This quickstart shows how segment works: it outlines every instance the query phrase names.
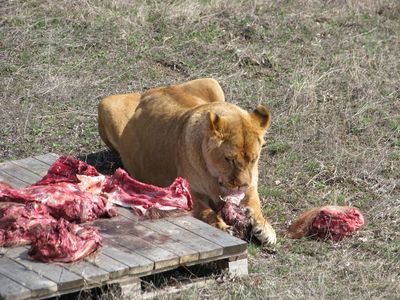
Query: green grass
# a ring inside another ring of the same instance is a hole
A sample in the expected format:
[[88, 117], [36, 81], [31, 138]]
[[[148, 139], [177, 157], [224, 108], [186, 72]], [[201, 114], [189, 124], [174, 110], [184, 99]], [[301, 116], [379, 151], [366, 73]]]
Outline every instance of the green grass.
[[290, 145], [286, 142], [269, 142], [267, 146], [267, 148], [268, 152], [272, 155], [285, 152], [290, 149]]
[[[1, 1], [1, 37], [0, 162], [50, 152], [61, 154], [85, 155], [106, 149], [97, 132], [97, 106], [101, 98], [111, 94], [143, 90], [150, 87], [176, 83], [201, 77], [213, 77], [220, 82], [228, 100], [250, 111], [259, 103], [266, 103], [272, 112], [272, 125], [266, 136], [267, 143], [260, 158], [259, 189], [263, 210], [278, 233], [277, 253], [271, 255], [253, 245], [249, 246], [251, 274], [247, 278], [227, 280], [200, 288], [193, 288], [185, 294], [190, 299], [263, 299], [267, 298], [292, 299], [343, 299], [398, 298], [400, 265], [398, 253], [399, 238], [400, 176], [399, 84], [400, 80], [400, 7], [396, 1], [385, 0], [345, 1], [232, 1], [222, 0], [142, 1], [104, 0], [72, 1]], [[358, 206], [365, 215], [366, 224], [360, 232], [337, 245], [306, 240], [290, 240], [286, 238], [287, 225], [308, 207], [335, 203]]]

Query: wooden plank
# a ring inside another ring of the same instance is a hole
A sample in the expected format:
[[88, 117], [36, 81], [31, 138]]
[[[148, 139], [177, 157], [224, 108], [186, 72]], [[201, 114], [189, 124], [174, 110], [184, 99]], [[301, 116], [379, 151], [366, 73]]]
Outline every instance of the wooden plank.
[[109, 274], [109, 278], [112, 279], [123, 276], [129, 273], [129, 268], [127, 265], [99, 252], [86, 258], [85, 260], [91, 263], [108, 272]]
[[26, 169], [11, 162], [7, 162], [2, 164], [1, 169], [2, 171], [27, 183], [28, 184], [32, 184], [36, 182], [42, 177]]
[[109, 273], [101, 268], [86, 261], [79, 261], [81, 262], [73, 263], [64, 263], [59, 265], [61, 265], [68, 270], [84, 278], [85, 284], [86, 285], [98, 285], [105, 282], [109, 279]]
[[118, 247], [122, 246], [154, 262], [154, 270], [162, 269], [179, 265], [179, 257], [169, 251], [162, 248], [156, 246], [137, 237], [128, 235], [113, 235], [102, 233], [104, 239], [108, 240], [108, 243], [114, 247]]
[[76, 274], [71, 272], [64, 268], [56, 264], [43, 263], [36, 261], [30, 260], [28, 257], [28, 249], [24, 247], [18, 247], [14, 248], [10, 248], [4, 253], [7, 257], [11, 258], [18, 263], [35, 272], [42, 276], [43, 276], [56, 283], [58, 287], [58, 291], [68, 290], [72, 289], [77, 288], [83, 285], [84, 279], [80, 276]]
[[223, 248], [215, 243], [209, 241], [179, 226], [165, 220], [160, 219], [158, 220], [147, 220], [142, 222], [141, 224], [146, 227], [165, 234], [169, 235], [173, 239], [184, 244], [189, 247], [195, 250], [199, 253], [199, 259], [204, 259], [219, 256], [223, 254]]
[[125, 278], [118, 279], [117, 283], [118, 283], [121, 289], [121, 298], [124, 299], [141, 299], [141, 282], [140, 278], [136, 277], [123, 277]]
[[44, 163], [45, 163], [50, 166], [51, 165], [59, 158], [59, 155], [52, 153], [48, 153], [43, 155], [34, 156], [34, 158]]
[[21, 285], [15, 281], [1, 274], [0, 275], [0, 299], [8, 300], [21, 299], [26, 299], [31, 297], [31, 290]]
[[188, 230], [206, 239], [223, 247], [223, 255], [241, 253], [247, 249], [247, 243], [222, 231], [199, 220], [189, 216], [183, 216], [167, 220], [170, 222]]
[[143, 240], [153, 245], [158, 246], [176, 255], [179, 259], [179, 263], [185, 263], [195, 261], [199, 259], [199, 255], [198, 252], [173, 239], [168, 235], [160, 233], [127, 219], [120, 216], [109, 220], [101, 220], [94, 222], [98, 227], [101, 234], [108, 233], [117, 236], [125, 235], [134, 236]]
[[198, 260], [199, 258], [199, 254], [197, 250], [190, 247], [180, 242], [168, 233], [166, 234], [161, 232], [142, 225], [143, 221], [139, 223], [134, 223], [130, 220], [121, 218], [118, 219], [114, 218], [113, 221], [117, 221], [122, 227], [126, 225], [125, 233], [135, 236], [169, 251], [175, 254], [179, 257], [179, 263], [182, 264]]
[[31, 297], [38, 297], [47, 295], [53, 293], [57, 291], [57, 284], [54, 282], [47, 279], [28, 269], [9, 258], [5, 257], [0, 257], [0, 274], [1, 274], [17, 282], [27, 288], [31, 290]]
[[244, 276], [248, 275], [248, 261], [247, 257], [243, 258], [240, 258], [235, 260], [227, 259], [220, 261], [219, 263], [222, 268], [224, 268], [228, 269], [229, 274], [233, 275], [234, 276]]
[[169, 251], [179, 257], [179, 264], [183, 264], [199, 260], [199, 253], [195, 249], [191, 248], [184, 244], [177, 241], [170, 236], [165, 234], [160, 233], [142, 225], [136, 224], [132, 229], [132, 235], [139, 237], [148, 242], [158, 246]]
[[49, 165], [43, 162], [32, 157], [23, 159], [20, 160], [12, 161], [12, 164], [15, 164], [28, 170], [36, 174], [42, 178], [45, 174], [46, 175], [49, 168]]
[[99, 251], [104, 254], [127, 265], [129, 268], [129, 274], [135, 275], [136, 274], [143, 274], [148, 272], [154, 269], [154, 263], [153, 261], [142, 256], [123, 247], [116, 248], [111, 245], [107, 239], [103, 239], [103, 245]]
[[16, 177], [2, 171], [2, 164], [0, 164], [0, 181], [10, 184], [13, 188], [22, 188], [28, 185], [29, 184], [21, 180]]

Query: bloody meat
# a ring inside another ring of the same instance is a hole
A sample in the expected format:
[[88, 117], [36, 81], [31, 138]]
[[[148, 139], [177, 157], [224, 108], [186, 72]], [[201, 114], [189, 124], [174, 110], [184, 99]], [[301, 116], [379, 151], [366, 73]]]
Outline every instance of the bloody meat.
[[307, 236], [322, 240], [326, 240], [341, 241], [342, 239], [361, 227], [364, 223], [364, 218], [361, 212], [357, 208], [346, 206], [325, 206], [323, 207], [310, 209], [302, 214], [293, 223], [289, 228], [289, 237], [297, 239]]
[[191, 210], [193, 205], [188, 182], [182, 178], [177, 178], [168, 188], [162, 188], [139, 182], [130, 177], [124, 169], [119, 169], [111, 176], [100, 175], [95, 168], [73, 157], [63, 156], [56, 161], [41, 180], [31, 186], [17, 190], [5, 184], [0, 184], [0, 221], [0, 246], [9, 246], [27, 244], [31, 243], [30, 255], [34, 258], [46, 262], [52, 261], [65, 262], [76, 261], [95, 251], [101, 244], [101, 237], [95, 228], [88, 226], [83, 227], [67, 221], [80, 223], [94, 220], [100, 217], [112, 217], [116, 215], [117, 211], [114, 203], [133, 208], [136, 213], [143, 215], [150, 211]]
[[19, 190], [8, 188], [0, 190], [0, 201], [9, 201], [23, 203], [34, 201], [44, 204], [48, 209], [51, 215], [57, 219], [62, 218], [72, 222], [80, 222], [92, 221], [100, 217], [112, 217], [118, 214], [113, 204], [109, 203], [105, 197], [80, 190], [77, 184], [68, 182], [57, 182], [52, 184], [42, 185], [33, 185]]
[[174, 182], [168, 187], [162, 188], [148, 184], [142, 183], [130, 177], [126, 171], [122, 169], [117, 169], [113, 176], [108, 178], [102, 190], [103, 193], [107, 195], [109, 201], [122, 206], [131, 207], [138, 215], [145, 215], [149, 209], [168, 210], [174, 210], [178, 209], [186, 211], [190, 211], [193, 207], [193, 203], [189, 188], [188, 182], [184, 179], [180, 177], [176, 178]]
[[130, 177], [124, 169], [117, 169], [112, 176], [104, 176], [99, 174], [94, 167], [72, 157], [62, 156], [50, 168], [46, 176], [38, 182], [28, 187], [18, 190], [8, 188], [0, 189], [0, 201], [8, 201], [24, 203], [31, 201], [39, 201], [47, 206], [51, 215], [57, 218], [64, 218], [69, 221], [80, 222], [92, 221], [100, 217], [112, 217], [117, 215], [115, 204], [132, 208], [138, 215], [145, 215], [150, 208], [162, 210], [173, 210], [177, 209], [188, 211], [192, 209], [193, 205], [188, 182], [182, 178], [178, 178], [168, 187], [162, 188], [140, 182]]
[[79, 226], [81, 225], [71, 223], [63, 219], [60, 219], [53, 225], [38, 231], [36, 233], [33, 237], [31, 247], [28, 254], [34, 259], [44, 262], [70, 262], [77, 261], [96, 251], [101, 246], [102, 238], [97, 229], [89, 226]]
[[32, 237], [32, 233], [38, 230], [39, 231], [48, 227], [57, 222], [48, 212], [47, 208], [45, 205], [35, 202], [29, 202], [24, 205], [10, 202], [11, 203], [4, 203], [0, 209], [0, 245], [5, 247], [30, 244]]
[[227, 225], [231, 226], [232, 234], [241, 239], [248, 240], [252, 239], [250, 235], [252, 226], [250, 217], [249, 219], [247, 208], [241, 204], [236, 201], [228, 197], [225, 199], [221, 200], [218, 209], [218, 213], [222, 218]]

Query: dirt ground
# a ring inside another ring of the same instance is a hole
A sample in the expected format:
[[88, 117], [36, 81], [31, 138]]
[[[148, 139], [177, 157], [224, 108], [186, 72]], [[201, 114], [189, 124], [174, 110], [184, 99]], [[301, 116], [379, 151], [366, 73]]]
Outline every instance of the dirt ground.
[[[111, 94], [130, 92], [202, 77], [213, 77], [220, 82], [228, 100], [250, 110], [260, 103], [268, 104], [273, 116], [273, 124], [266, 137], [267, 142], [260, 164], [260, 193], [265, 214], [272, 222], [278, 233], [277, 253], [269, 253], [255, 245], [249, 245], [250, 264], [249, 277], [218, 280], [203, 287], [187, 289], [181, 297], [187, 299], [264, 299], [269, 298], [394, 299], [400, 296], [400, 3], [388, 0], [337, 0], [327, 1], [299, 0], [277, 1], [182, 0], [176, 1], [79, 0], [75, 1], [5, 0], [0, 2], [0, 95], [0, 162], [50, 152], [84, 157], [106, 149], [97, 132], [97, 106], [101, 98]], [[287, 226], [304, 209], [325, 204], [354, 205], [364, 213], [366, 225], [353, 236], [339, 243], [293, 240], [286, 238]]]

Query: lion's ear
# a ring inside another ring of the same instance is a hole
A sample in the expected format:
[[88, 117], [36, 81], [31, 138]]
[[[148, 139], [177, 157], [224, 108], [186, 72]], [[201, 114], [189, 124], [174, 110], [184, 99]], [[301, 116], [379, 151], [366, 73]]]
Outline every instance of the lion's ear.
[[209, 114], [208, 115], [210, 130], [215, 134], [221, 136], [222, 134], [223, 129], [225, 121], [224, 118], [215, 113], [211, 111], [207, 113]]
[[259, 124], [259, 126], [265, 130], [266, 130], [270, 127], [271, 121], [271, 116], [269, 111], [266, 107], [262, 105], [258, 105], [255, 110], [251, 113], [251, 117]]

